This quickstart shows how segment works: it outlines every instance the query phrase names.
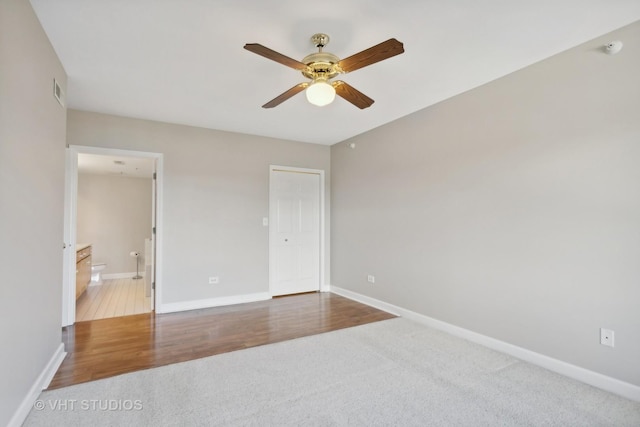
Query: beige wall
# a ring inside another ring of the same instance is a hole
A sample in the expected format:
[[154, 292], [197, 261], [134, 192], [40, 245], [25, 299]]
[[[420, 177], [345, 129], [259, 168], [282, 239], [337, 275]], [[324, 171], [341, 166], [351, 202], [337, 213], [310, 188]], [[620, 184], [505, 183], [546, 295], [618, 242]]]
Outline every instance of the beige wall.
[[[640, 386], [640, 146], [640, 44], [640, 22], [490, 83], [332, 147], [332, 284]], [[626, 43], [621, 53], [612, 57], [602, 53], [601, 45], [616, 38]], [[599, 345], [599, 327], [615, 329], [615, 349]], [[366, 282], [368, 273], [377, 276], [374, 286]]]
[[0, 425], [7, 425], [61, 343], [61, 310], [65, 132], [66, 110], [53, 98], [53, 78], [57, 79], [62, 86], [66, 87], [66, 74], [27, 0], [3, 0], [0, 4], [0, 243], [0, 269], [2, 276], [0, 287], [0, 340], [3, 349], [0, 361]]
[[[151, 237], [152, 197], [152, 183], [151, 179], [91, 174], [78, 174], [77, 224], [77, 242], [92, 244], [92, 263], [102, 262], [108, 264], [103, 275], [136, 272], [136, 261], [129, 255], [131, 251], [137, 251], [144, 255], [144, 240]], [[141, 260], [140, 272], [145, 271]]]
[[[326, 170], [327, 192], [329, 187], [330, 148], [325, 146], [286, 141], [212, 130], [70, 110], [68, 118], [68, 143], [78, 145], [162, 153], [164, 165], [163, 176], [163, 229], [162, 304], [175, 303], [268, 292], [268, 228], [262, 225], [262, 217], [269, 217], [269, 165], [273, 164]], [[208, 285], [208, 276], [219, 276], [221, 283], [217, 285]], [[327, 273], [329, 267], [327, 248]], [[329, 206], [327, 193], [327, 211]]]

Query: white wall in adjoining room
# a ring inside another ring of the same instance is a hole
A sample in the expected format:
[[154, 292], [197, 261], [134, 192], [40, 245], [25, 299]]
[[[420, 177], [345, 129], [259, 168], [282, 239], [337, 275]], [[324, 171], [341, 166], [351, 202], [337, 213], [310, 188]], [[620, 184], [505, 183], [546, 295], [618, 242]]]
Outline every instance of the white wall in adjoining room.
[[[332, 147], [332, 286], [336, 286], [635, 385], [640, 387], [640, 79], [640, 32], [639, 22]], [[602, 346], [598, 337], [601, 326], [615, 331], [615, 348]], [[625, 48], [616, 55], [606, 55], [602, 47], [611, 40], [622, 40]], [[375, 275], [375, 284], [367, 283], [367, 275]]]
[[[136, 272], [136, 260], [130, 256], [130, 252], [137, 251], [144, 257], [144, 239], [151, 238], [152, 216], [152, 180], [148, 178], [136, 178], [114, 175], [78, 173], [77, 223], [77, 242], [92, 244], [92, 263], [107, 263], [104, 275]], [[140, 257], [141, 271], [145, 270]]]

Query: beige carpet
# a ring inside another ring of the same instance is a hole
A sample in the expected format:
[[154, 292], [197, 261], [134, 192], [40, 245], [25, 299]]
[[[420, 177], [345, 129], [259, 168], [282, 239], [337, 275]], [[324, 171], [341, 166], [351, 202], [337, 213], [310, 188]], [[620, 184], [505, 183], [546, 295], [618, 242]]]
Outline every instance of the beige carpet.
[[29, 426], [184, 426], [214, 425], [235, 426], [604, 426], [640, 426], [640, 404], [542, 369], [514, 358], [403, 319], [394, 319], [361, 326], [153, 369], [42, 393], [24, 425]]

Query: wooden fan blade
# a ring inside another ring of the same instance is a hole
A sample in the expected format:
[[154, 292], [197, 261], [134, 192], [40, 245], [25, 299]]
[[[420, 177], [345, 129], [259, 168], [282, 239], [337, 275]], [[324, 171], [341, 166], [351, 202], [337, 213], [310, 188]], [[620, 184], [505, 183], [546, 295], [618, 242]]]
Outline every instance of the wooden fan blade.
[[374, 100], [365, 95], [350, 85], [343, 81], [336, 81], [332, 83], [332, 84], [336, 91], [336, 94], [343, 98], [357, 107], [363, 109], [370, 107], [374, 102]]
[[269, 59], [295, 69], [301, 71], [307, 68], [307, 65], [303, 63], [288, 57], [264, 46], [256, 43], [249, 43], [244, 46], [245, 49]]
[[297, 85], [286, 91], [272, 100], [262, 106], [262, 108], [271, 108], [275, 107], [302, 91], [307, 87], [308, 87], [309, 83], [305, 82]]
[[339, 67], [345, 72], [350, 72], [364, 67], [400, 54], [404, 52], [403, 44], [394, 38], [393, 38], [344, 59], [338, 63]]

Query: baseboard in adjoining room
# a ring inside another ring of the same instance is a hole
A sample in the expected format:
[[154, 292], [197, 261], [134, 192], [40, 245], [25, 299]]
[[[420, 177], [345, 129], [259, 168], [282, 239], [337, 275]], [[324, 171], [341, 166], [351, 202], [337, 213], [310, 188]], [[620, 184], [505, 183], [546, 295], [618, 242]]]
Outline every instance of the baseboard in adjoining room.
[[[124, 273], [114, 273], [102, 274], [102, 278], [103, 280], [120, 279], [132, 278], [136, 276], [136, 272], [126, 272]], [[144, 277], [146, 273], [142, 272], [137, 273], [142, 277]]]
[[329, 290], [336, 294], [368, 305], [401, 317], [409, 319], [426, 326], [446, 332], [450, 334], [487, 347], [576, 380], [635, 401], [640, 402], [640, 387], [560, 360], [502, 341], [420, 314], [350, 290], [331, 285]]

